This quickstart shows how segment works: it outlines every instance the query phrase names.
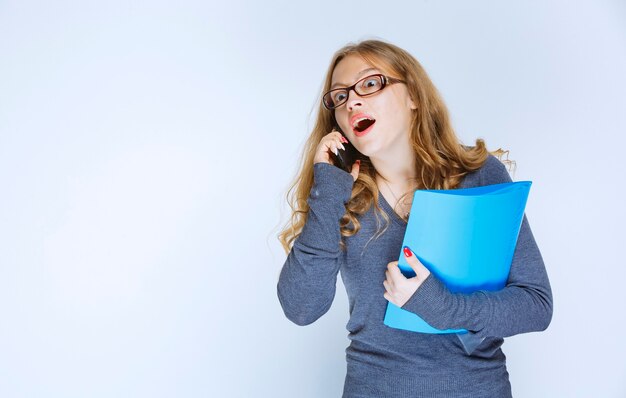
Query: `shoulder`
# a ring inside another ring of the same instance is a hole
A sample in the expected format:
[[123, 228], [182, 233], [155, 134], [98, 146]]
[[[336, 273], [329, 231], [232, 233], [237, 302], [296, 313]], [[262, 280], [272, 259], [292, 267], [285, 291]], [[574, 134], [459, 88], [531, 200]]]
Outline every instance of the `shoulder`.
[[490, 184], [494, 184], [507, 182], [511, 182], [512, 180], [506, 167], [502, 161], [501, 161], [493, 155], [489, 154], [487, 159], [483, 165], [478, 171], [482, 176], [485, 181]]
[[497, 184], [501, 183], [512, 182], [512, 180], [506, 167], [500, 160], [490, 153], [487, 159], [479, 169], [466, 175], [461, 185], [466, 188], [473, 187]]

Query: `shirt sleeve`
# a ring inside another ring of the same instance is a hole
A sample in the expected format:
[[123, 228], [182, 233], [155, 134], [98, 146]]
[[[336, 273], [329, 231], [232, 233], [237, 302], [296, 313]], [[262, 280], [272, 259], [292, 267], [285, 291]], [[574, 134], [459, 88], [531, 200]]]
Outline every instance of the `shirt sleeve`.
[[306, 325], [311, 324], [327, 312], [331, 305], [335, 295], [337, 275], [344, 259], [340, 247], [340, 220], [345, 213], [345, 204], [349, 201], [354, 181], [350, 174], [328, 163], [315, 163], [314, 168], [314, 183], [307, 201], [310, 207], [305, 224], [300, 234], [295, 240], [292, 248], [281, 270], [277, 287], [277, 292], [280, 303], [287, 318], [298, 325]]
[[[453, 293], [432, 273], [401, 308], [417, 314], [433, 327], [440, 329], [467, 329], [471, 338], [482, 340], [486, 337], [507, 337], [522, 333], [545, 330], [551, 321], [553, 309], [552, 291], [542, 257], [534, 238], [526, 215], [524, 215], [512, 261], [508, 279], [505, 287], [498, 291], [481, 290], [470, 293]], [[481, 179], [486, 185], [512, 181], [503, 164], [495, 158], [496, 164], [490, 160], [490, 166]]]

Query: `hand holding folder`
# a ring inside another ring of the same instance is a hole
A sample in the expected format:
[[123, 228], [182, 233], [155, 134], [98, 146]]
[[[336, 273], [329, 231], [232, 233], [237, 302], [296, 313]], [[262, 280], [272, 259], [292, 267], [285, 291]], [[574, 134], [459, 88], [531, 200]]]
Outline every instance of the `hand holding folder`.
[[[531, 184], [530, 180], [454, 190], [417, 190], [414, 194], [410, 215], [402, 246], [409, 246], [423, 264], [453, 292], [469, 293], [478, 290], [501, 290], [506, 284]], [[466, 329], [450, 329], [442, 330], [432, 327], [416, 314], [409, 312], [389, 302], [384, 319], [384, 325], [400, 329], [425, 333], [467, 333]], [[400, 252], [398, 265], [406, 277], [416, 276]], [[468, 336], [458, 335], [468, 351]]]

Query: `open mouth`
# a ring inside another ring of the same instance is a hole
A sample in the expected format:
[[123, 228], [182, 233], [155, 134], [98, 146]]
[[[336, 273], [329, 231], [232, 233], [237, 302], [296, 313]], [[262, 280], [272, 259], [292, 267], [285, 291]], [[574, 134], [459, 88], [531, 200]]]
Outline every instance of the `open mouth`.
[[375, 122], [375, 121], [376, 120], [367, 118], [357, 119], [352, 127], [355, 134], [355, 135], [360, 136], [364, 135], [371, 130], [371, 128]]

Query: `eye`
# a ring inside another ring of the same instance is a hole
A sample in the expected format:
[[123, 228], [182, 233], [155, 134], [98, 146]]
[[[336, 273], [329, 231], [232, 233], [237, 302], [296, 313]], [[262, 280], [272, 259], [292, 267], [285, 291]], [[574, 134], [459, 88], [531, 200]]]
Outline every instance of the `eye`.
[[338, 103], [344, 100], [346, 96], [346, 95], [345, 91], [337, 91], [333, 96], [333, 102], [334, 100], [337, 104]]
[[369, 78], [364, 81], [362, 85], [365, 88], [369, 89], [378, 87], [380, 84], [380, 80], [376, 77], [372, 77], [374, 78]]
[[370, 76], [365, 78], [359, 83], [358, 88], [358, 93], [361, 95], [365, 95], [372, 94], [382, 89], [382, 84], [381, 80], [379, 76]]

